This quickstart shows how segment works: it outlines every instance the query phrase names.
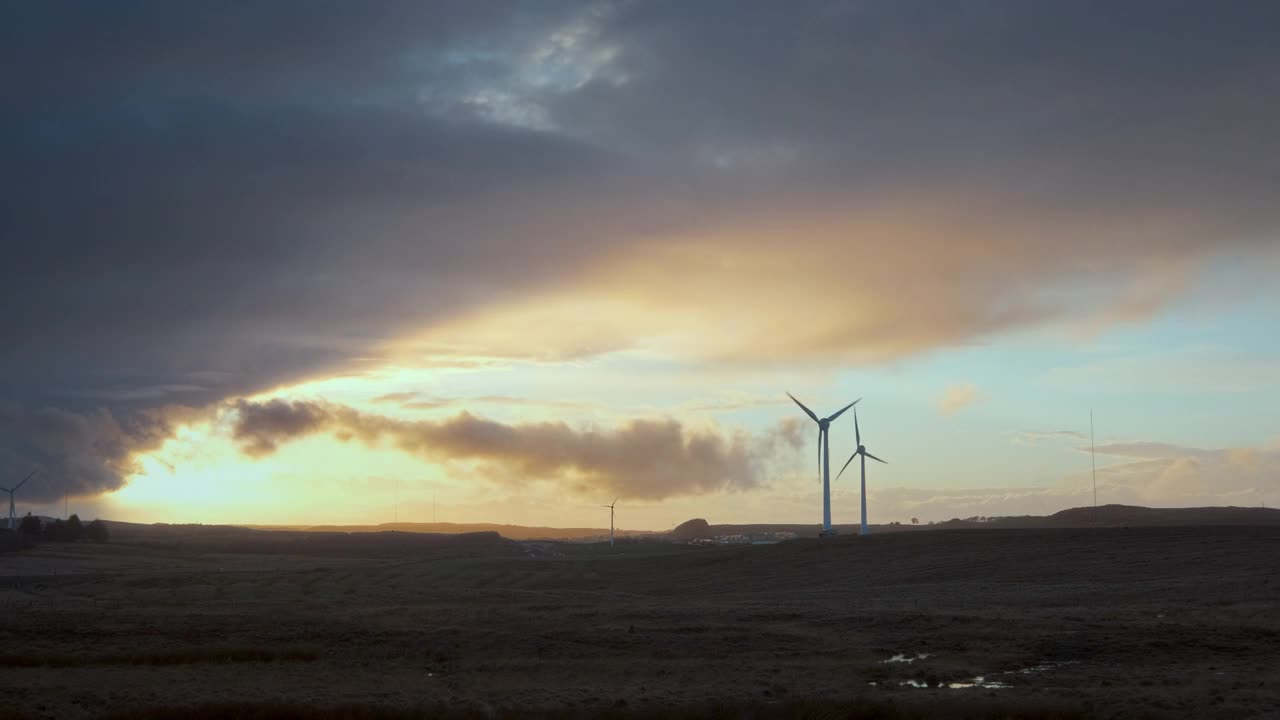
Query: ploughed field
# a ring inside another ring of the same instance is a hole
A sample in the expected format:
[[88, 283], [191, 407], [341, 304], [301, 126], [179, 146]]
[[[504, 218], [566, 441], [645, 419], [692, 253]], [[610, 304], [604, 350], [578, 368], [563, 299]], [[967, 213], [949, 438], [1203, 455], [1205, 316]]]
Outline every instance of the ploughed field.
[[0, 557], [0, 693], [19, 716], [73, 718], [180, 708], [174, 717], [215, 717], [233, 711], [295, 717], [488, 713], [536, 709], [555, 714], [661, 717], [678, 712], [698, 716], [1032, 717], [1274, 717], [1280, 710], [1280, 528], [1181, 527], [1173, 528], [937, 531], [794, 541], [771, 546], [591, 545], [511, 542], [487, 535], [458, 538], [352, 535], [349, 542], [290, 545], [286, 554], [167, 540], [163, 544], [49, 545]]

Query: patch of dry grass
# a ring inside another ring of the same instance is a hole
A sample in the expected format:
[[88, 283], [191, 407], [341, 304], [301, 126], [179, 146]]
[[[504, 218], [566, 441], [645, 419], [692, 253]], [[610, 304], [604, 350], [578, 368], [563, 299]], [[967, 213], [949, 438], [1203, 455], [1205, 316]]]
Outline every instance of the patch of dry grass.
[[218, 664], [264, 662], [286, 662], [313, 661], [319, 657], [319, 651], [308, 648], [210, 647], [186, 649], [168, 652], [132, 653], [93, 655], [45, 654], [32, 653], [0, 655], [0, 668], [26, 668], [41, 667], [60, 668], [111, 665], [132, 665], [165, 666], [199, 664]]
[[911, 702], [858, 700], [818, 701], [767, 704], [741, 704], [721, 703], [696, 706], [634, 709], [626, 707], [540, 711], [510, 708], [484, 710], [451, 708], [444, 706], [409, 710], [366, 705], [346, 705], [324, 708], [301, 705], [262, 703], [223, 703], [184, 707], [157, 707], [104, 716], [104, 720], [222, 720], [586, 720], [593, 717], [608, 720], [801, 720], [1077, 720], [1087, 715], [1079, 710], [1049, 706], [1034, 706], [1024, 702], [975, 701], [962, 703], [927, 700]]

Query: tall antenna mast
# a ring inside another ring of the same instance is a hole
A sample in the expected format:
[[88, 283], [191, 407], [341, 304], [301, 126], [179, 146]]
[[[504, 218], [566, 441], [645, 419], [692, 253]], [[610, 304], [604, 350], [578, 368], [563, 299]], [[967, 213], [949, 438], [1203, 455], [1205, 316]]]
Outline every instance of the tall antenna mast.
[[396, 476], [395, 481], [394, 497], [393, 508], [393, 521], [398, 524], [398, 476]]
[[1091, 446], [1091, 459], [1093, 483], [1093, 506], [1097, 508], [1096, 470], [1096, 455], [1094, 437], [1094, 429], [1093, 412], [1091, 408], [1090, 412]]

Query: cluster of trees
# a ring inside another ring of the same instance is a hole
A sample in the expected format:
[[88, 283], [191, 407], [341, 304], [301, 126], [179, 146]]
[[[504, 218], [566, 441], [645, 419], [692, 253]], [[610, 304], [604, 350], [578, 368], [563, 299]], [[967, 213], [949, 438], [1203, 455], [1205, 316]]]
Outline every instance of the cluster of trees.
[[46, 523], [28, 513], [22, 520], [19, 526], [19, 531], [26, 536], [57, 542], [75, 542], [86, 541], [104, 544], [110, 538], [106, 524], [101, 520], [96, 519], [85, 525], [75, 513], [65, 521], [57, 519], [50, 523]]

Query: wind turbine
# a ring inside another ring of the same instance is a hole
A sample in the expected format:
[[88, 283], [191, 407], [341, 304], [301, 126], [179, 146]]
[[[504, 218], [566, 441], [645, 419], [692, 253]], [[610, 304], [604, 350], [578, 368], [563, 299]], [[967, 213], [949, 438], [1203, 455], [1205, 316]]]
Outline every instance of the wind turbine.
[[614, 507], [619, 498], [615, 498], [612, 504], [600, 506], [610, 509], [610, 545], [614, 546]]
[[17, 528], [14, 497], [15, 492], [39, 471], [34, 470], [19, 483], [12, 488], [0, 488], [0, 491], [8, 492], [10, 497], [9, 506], [9, 529], [15, 532]]
[[836, 534], [831, 525], [829, 464], [829, 425], [844, 412], [861, 401], [861, 397], [828, 417], [820, 419], [817, 415], [787, 391], [788, 396], [819, 426], [819, 470], [823, 491], [823, 536], [830, 536]]
[[887, 462], [868, 452], [862, 443], [855, 409], [855, 432], [857, 448], [846, 462], [837, 477], [837, 481], [854, 457], [861, 456], [861, 520], [860, 535], [868, 535], [866, 495], [866, 470], [865, 462], [868, 457], [879, 462], [887, 464]]

